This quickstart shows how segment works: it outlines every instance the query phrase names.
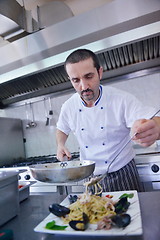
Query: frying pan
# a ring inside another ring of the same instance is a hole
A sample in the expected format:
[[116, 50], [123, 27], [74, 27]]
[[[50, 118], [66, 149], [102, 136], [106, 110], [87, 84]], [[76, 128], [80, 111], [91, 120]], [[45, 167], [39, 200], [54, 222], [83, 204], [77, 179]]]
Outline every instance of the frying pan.
[[61, 162], [51, 163], [41, 164], [31, 165], [29, 166], [31, 171], [32, 176], [37, 180], [42, 182], [53, 183], [62, 183], [79, 181], [90, 176], [93, 172], [95, 168], [95, 162], [88, 160], [71, 160], [73, 161]]

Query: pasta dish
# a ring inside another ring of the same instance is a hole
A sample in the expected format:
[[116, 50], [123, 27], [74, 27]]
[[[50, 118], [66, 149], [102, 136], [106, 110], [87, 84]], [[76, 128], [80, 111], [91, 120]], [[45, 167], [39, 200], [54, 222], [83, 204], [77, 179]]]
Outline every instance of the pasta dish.
[[[97, 195], [98, 191], [98, 188], [100, 188], [100, 194], [102, 190], [100, 187], [99, 183], [94, 181], [95, 187], [95, 194], [93, 195], [88, 189], [89, 184], [93, 184], [92, 178], [91, 181], [86, 183], [86, 191], [82, 194], [76, 197], [76, 199], [70, 198], [70, 200], [75, 200], [67, 207], [57, 204], [53, 204], [49, 206], [50, 212], [61, 218], [64, 224], [69, 224], [70, 227], [77, 231], [84, 231], [88, 228], [88, 224], [97, 224], [96, 230], [102, 230], [100, 229], [106, 230], [110, 229], [114, 225], [123, 228], [127, 226], [131, 221], [131, 216], [125, 213], [130, 205], [130, 202], [128, 202], [128, 198], [132, 198], [134, 194], [129, 194], [125, 193], [121, 196], [120, 196], [118, 201], [114, 202], [112, 199], [113, 196], [109, 195], [105, 196], [101, 196]], [[65, 228], [68, 226], [61, 226], [55, 225], [55, 220], [47, 224], [46, 228], [52, 229], [57, 228]]]
[[86, 192], [81, 195], [80, 195], [78, 200], [69, 206], [70, 212], [67, 216], [62, 218], [64, 222], [64, 223], [68, 223], [72, 220], [82, 220], [82, 214], [84, 213], [88, 216], [89, 220], [89, 223], [93, 224], [99, 222], [105, 216], [112, 216], [116, 214], [114, 210], [115, 210], [114, 203], [112, 199], [106, 197], [102, 197], [94, 195], [90, 195], [90, 194]]
[[63, 228], [63, 230], [69, 226], [73, 229], [77, 231], [85, 231], [88, 227], [90, 223], [92, 226], [96, 225], [96, 230], [109, 230], [113, 225], [120, 228], [124, 228], [130, 224], [131, 220], [131, 216], [126, 213], [130, 205], [128, 198], [131, 198], [135, 195], [132, 193], [125, 193], [119, 196], [119, 200], [113, 201], [112, 196], [108, 194], [108, 195], [104, 196], [92, 195], [86, 188], [86, 192], [78, 196], [76, 195], [72, 196], [71, 194], [69, 199], [72, 203], [68, 206], [64, 206], [57, 204], [51, 204], [49, 207], [50, 212], [59, 217], [60, 217], [64, 224], [68, 224], [68, 226], [63, 225], [63, 226], [56, 225], [54, 221], [50, 222], [46, 224], [46, 228], [53, 230], [58, 228], [58, 230]]

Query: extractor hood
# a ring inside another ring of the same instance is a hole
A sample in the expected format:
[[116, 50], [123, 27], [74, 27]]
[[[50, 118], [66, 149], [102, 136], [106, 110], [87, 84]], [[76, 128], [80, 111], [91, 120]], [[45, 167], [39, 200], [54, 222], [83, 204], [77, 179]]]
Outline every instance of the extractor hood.
[[147, 74], [150, 72], [160, 71], [160, 0], [134, 0], [130, 1], [126, 0], [115, 0], [97, 8], [89, 11], [78, 16], [74, 16], [26, 36], [0, 48], [0, 55], [1, 59], [0, 66], [0, 101], [3, 108], [10, 104], [43, 95], [48, 94], [56, 94], [72, 88], [64, 70], [63, 65], [65, 59], [69, 53], [78, 48], [87, 48], [93, 51], [97, 54], [104, 69], [103, 82], [118, 80], [127, 75], [134, 76], [140, 74]]

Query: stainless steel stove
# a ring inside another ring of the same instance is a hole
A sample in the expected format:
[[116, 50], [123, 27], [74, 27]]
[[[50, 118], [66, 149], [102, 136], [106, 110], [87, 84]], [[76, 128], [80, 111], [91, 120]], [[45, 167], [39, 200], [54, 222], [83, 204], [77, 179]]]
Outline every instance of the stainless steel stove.
[[[47, 155], [43, 156], [38, 156], [32, 157], [25, 159], [21, 159], [13, 162], [15, 163], [3, 166], [2, 167], [6, 169], [10, 169], [18, 170], [20, 171], [19, 176], [20, 180], [23, 181], [28, 181], [32, 183], [30, 187], [30, 192], [31, 194], [48, 193], [57, 192], [62, 193], [70, 191], [75, 192], [83, 192], [84, 188], [83, 185], [83, 181], [76, 182], [72, 183], [52, 183], [54, 184], [40, 182], [34, 179], [30, 171], [29, 166], [33, 164], [50, 163], [58, 161], [56, 157], [56, 155]], [[160, 190], [160, 152], [156, 152], [158, 153], [151, 153], [137, 154], [135, 158], [136, 165], [140, 176], [141, 181], [144, 185], [145, 191], [153, 191]], [[79, 153], [77, 152], [73, 152], [72, 155], [72, 159], [80, 158], [79, 157]]]
[[156, 152], [158, 153], [151, 153], [141, 154], [137, 154], [135, 158], [136, 165], [142, 182], [146, 191], [153, 191], [160, 190], [160, 152]]

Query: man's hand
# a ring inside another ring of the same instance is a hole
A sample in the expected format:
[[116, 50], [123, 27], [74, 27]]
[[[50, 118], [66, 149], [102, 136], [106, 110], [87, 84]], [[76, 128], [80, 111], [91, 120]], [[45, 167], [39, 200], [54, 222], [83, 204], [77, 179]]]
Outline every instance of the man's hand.
[[59, 161], [63, 161], [70, 160], [71, 158], [71, 154], [65, 146], [66, 141], [68, 137], [68, 135], [67, 135], [63, 132], [57, 129], [56, 133], [57, 147], [57, 158]]
[[57, 159], [60, 161], [64, 161], [72, 159], [71, 158], [71, 154], [65, 146], [58, 146], [57, 151]]
[[135, 121], [135, 122], [132, 127], [131, 132], [133, 136], [136, 132], [136, 134], [133, 138], [133, 140], [144, 147], [147, 147], [151, 145], [157, 140], [160, 138], [160, 117], [154, 117], [154, 118], [150, 120], [142, 119]]

